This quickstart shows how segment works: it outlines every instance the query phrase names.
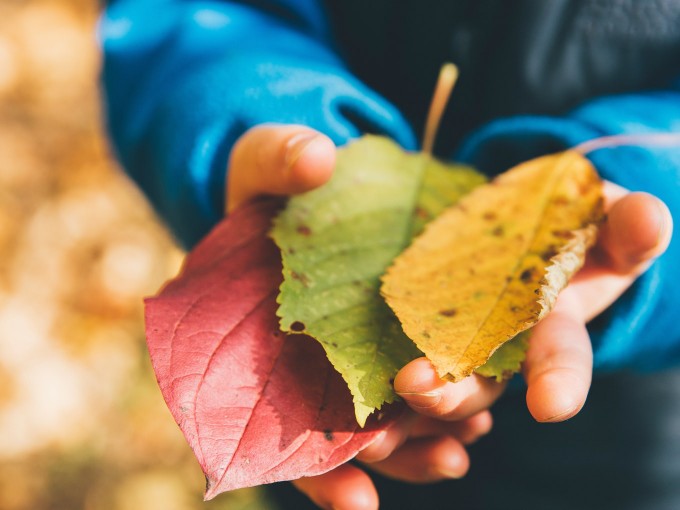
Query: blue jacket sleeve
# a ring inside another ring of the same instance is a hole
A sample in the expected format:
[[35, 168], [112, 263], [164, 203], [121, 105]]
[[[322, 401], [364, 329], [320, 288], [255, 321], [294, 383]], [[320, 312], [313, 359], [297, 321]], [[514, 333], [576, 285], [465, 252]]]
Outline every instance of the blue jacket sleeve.
[[[680, 132], [680, 90], [631, 95], [615, 96], [593, 100], [564, 118], [542, 117], [517, 117], [493, 122], [472, 135], [460, 148], [456, 159], [470, 163], [490, 173], [497, 173], [519, 162], [550, 152], [560, 151], [587, 140], [607, 135], [631, 133]], [[676, 235], [669, 248], [622, 298], [589, 325], [594, 348], [596, 368], [603, 370], [627, 368], [657, 369], [680, 364], [680, 321], [678, 317], [680, 298], [680, 241]], [[680, 147], [624, 147], [596, 151], [588, 155], [603, 177], [632, 190], [649, 192], [664, 200], [675, 218], [680, 218]]]
[[229, 152], [236, 139], [251, 126], [267, 122], [306, 124], [329, 135], [339, 145], [367, 130], [389, 135], [408, 148], [415, 146], [412, 132], [399, 112], [352, 76], [332, 49], [319, 0], [263, 0], [241, 1], [121, 0], [111, 4], [102, 17], [99, 34], [104, 53], [103, 77], [108, 125], [119, 160], [144, 191], [181, 242], [188, 247], [197, 242], [222, 215], [226, 168]]

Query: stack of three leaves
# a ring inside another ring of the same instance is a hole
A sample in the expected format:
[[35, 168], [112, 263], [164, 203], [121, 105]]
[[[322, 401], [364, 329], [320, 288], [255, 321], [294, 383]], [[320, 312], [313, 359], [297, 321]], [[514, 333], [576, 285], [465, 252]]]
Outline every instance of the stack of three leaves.
[[[166, 401], [195, 452], [208, 480], [207, 498], [234, 488], [323, 473], [351, 458], [392, 421], [397, 410], [389, 409], [367, 422], [369, 415], [396, 399], [391, 383], [398, 369], [424, 352], [443, 377], [458, 380], [474, 371], [502, 379], [520, 368], [527, 339], [506, 342], [538, 321], [550, 308], [557, 294], [582, 263], [601, 213], [601, 193], [597, 174], [582, 156], [568, 152], [524, 163], [485, 186], [485, 178], [470, 168], [441, 163], [424, 154], [406, 154], [391, 141], [376, 137], [366, 137], [338, 151], [337, 169], [328, 185], [292, 199], [276, 217], [272, 234], [281, 254], [266, 236], [278, 205], [270, 200], [253, 203], [225, 220], [189, 256], [181, 275], [147, 303], [147, 337], [154, 367]], [[308, 336], [283, 337], [276, 322], [276, 301], [283, 331], [311, 336], [319, 342], [337, 373], [330, 368], [321, 350]], [[437, 217], [405, 252], [415, 236]], [[283, 283], [277, 297], [283, 257]]]

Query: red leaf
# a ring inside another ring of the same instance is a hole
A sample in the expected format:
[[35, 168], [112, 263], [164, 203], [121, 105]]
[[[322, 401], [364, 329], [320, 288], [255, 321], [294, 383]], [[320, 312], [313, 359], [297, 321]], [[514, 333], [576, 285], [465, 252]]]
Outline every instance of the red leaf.
[[281, 280], [281, 265], [279, 251], [267, 236], [271, 216], [277, 211], [277, 201], [260, 201], [239, 210], [216, 227], [187, 258], [182, 272], [155, 297], [146, 301], [146, 322], [148, 345], [158, 381], [166, 402], [197, 457], [207, 479], [206, 500], [228, 490], [324, 473], [350, 459], [393, 421], [393, 416], [385, 416], [360, 430], [355, 420], [351, 397], [343, 380], [331, 367], [318, 343], [304, 336], [287, 337], [279, 331], [275, 302]]

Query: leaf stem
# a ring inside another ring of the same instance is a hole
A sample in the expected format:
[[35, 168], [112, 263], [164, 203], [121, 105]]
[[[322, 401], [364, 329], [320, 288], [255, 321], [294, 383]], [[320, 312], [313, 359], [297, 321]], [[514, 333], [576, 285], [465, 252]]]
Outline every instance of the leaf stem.
[[445, 63], [441, 68], [427, 117], [422, 145], [422, 151], [427, 154], [431, 155], [432, 153], [437, 133], [443, 113], [459, 74], [458, 68], [453, 63]]
[[581, 143], [575, 146], [572, 150], [582, 155], [586, 155], [597, 150], [627, 146], [670, 146], [680, 146], [680, 132], [672, 133], [652, 133], [622, 134], [595, 138]]

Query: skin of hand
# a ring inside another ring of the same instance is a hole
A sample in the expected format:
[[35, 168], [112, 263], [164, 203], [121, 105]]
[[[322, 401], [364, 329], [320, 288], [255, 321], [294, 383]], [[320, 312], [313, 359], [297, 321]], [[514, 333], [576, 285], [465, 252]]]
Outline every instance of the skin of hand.
[[[585, 265], [559, 297], [553, 311], [534, 328], [523, 371], [527, 386], [527, 407], [538, 422], [560, 422], [577, 414], [585, 403], [592, 377], [593, 353], [585, 324], [615, 301], [669, 244], [673, 226], [670, 210], [659, 199], [646, 193], [632, 193], [607, 181], [604, 186], [606, 221], [601, 228], [597, 244], [589, 253]], [[503, 392], [505, 384], [474, 375], [456, 384], [442, 381], [426, 358], [419, 358], [406, 365], [395, 377], [394, 388], [413, 411], [379, 437], [357, 456], [358, 460], [384, 475], [409, 482], [424, 483], [464, 476], [470, 461], [464, 447], [488, 432], [493, 424], [488, 409]], [[230, 156], [226, 197], [227, 213], [258, 195], [292, 195], [319, 187], [330, 179], [335, 165], [335, 146], [328, 137], [304, 126], [260, 125], [246, 132], [235, 145]], [[325, 474], [295, 481], [295, 486], [322, 508], [364, 510], [378, 509], [378, 495], [368, 475], [355, 464], [347, 463]]]

